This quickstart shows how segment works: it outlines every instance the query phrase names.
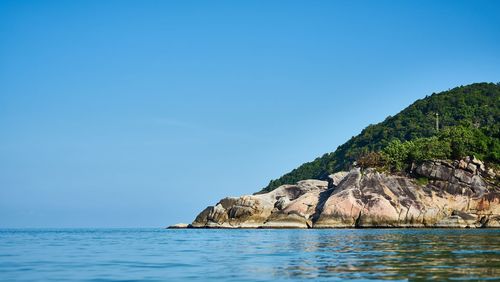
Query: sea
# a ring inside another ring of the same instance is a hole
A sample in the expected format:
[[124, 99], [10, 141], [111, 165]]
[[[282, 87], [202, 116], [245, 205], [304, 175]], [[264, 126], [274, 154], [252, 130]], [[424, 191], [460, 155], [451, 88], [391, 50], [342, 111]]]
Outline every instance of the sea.
[[314, 229], [298, 230], [238, 229], [234, 230], [214, 229], [154, 229], [0, 229], [0, 281], [348, 281], [365, 281], [388, 280], [400, 281], [445, 280], [500, 280], [500, 229]]

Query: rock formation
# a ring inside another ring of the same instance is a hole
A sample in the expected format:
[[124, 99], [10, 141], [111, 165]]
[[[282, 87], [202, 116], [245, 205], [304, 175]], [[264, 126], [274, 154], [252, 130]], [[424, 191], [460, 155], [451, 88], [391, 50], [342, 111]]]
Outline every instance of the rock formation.
[[458, 227], [462, 228], [489, 227], [500, 227], [500, 191], [497, 173], [492, 169], [487, 167], [479, 160], [473, 157], [453, 162], [443, 161], [429, 161], [414, 166], [408, 175], [402, 175], [380, 172], [373, 168], [363, 169], [355, 167], [348, 172], [340, 172], [330, 175], [328, 181], [312, 180], [303, 180], [294, 185], [283, 185], [269, 193], [225, 198], [215, 205], [208, 207], [200, 213], [189, 227], [200, 228], [343, 228], [366, 227]]

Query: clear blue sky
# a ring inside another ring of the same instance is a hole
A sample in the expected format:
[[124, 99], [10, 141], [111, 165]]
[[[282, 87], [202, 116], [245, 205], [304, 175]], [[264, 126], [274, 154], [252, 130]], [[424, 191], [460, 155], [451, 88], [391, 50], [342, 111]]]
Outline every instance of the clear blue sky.
[[500, 82], [500, 1], [365, 1], [0, 1], [0, 227], [159, 227], [178, 222], [191, 222], [199, 211], [225, 196], [247, 194], [257, 191], [273, 179], [301, 164], [334, 149], [369, 124], [379, 122], [426, 95], [473, 82]]

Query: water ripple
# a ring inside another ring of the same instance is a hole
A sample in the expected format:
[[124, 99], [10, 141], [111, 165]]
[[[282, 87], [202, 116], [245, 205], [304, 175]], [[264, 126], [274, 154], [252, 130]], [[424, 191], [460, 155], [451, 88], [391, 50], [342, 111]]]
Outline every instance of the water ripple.
[[0, 233], [0, 281], [30, 281], [34, 280], [55, 281], [253, 281], [311, 280], [316, 281], [372, 280], [500, 280], [500, 230], [417, 229], [309, 230], [173, 230], [151, 229], [18, 229], [12, 230], [2, 229]]

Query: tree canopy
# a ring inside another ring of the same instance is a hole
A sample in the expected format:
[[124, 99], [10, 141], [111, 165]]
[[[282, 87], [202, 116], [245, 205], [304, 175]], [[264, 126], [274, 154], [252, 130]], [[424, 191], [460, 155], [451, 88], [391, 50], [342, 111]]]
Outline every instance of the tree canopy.
[[[399, 170], [404, 169], [410, 162], [428, 159], [457, 159], [467, 155], [474, 155], [489, 162], [498, 164], [500, 160], [500, 84], [488, 83], [476, 83], [470, 85], [457, 87], [437, 94], [433, 94], [417, 101], [394, 116], [386, 118], [383, 122], [366, 127], [361, 133], [337, 148], [334, 152], [325, 154], [311, 162], [306, 163], [277, 179], [271, 181], [261, 192], [271, 191], [283, 184], [292, 184], [304, 179], [325, 179], [330, 174], [334, 172], [347, 169], [358, 159], [366, 162], [376, 161], [377, 156], [369, 153], [379, 152], [392, 168]], [[435, 116], [438, 112], [440, 120], [440, 129], [437, 133], [435, 126]]]

